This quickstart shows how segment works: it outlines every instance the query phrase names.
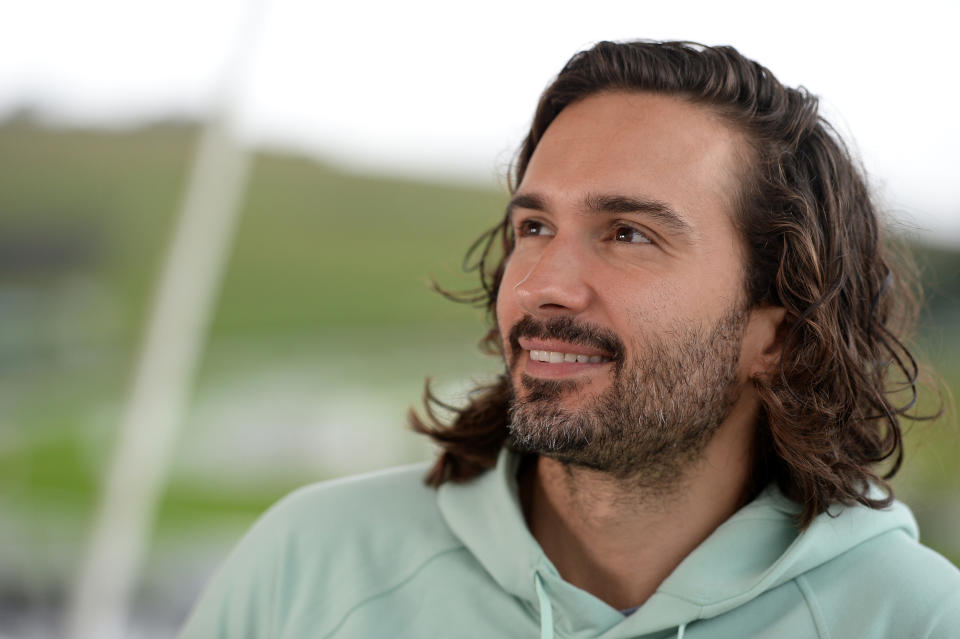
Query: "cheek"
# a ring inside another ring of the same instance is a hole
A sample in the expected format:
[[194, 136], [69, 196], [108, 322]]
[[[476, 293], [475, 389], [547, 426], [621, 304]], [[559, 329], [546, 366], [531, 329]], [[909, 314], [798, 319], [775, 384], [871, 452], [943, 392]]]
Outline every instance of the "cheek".
[[504, 352], [509, 352], [509, 346], [507, 343], [507, 337], [511, 328], [516, 322], [514, 305], [511, 299], [512, 289], [507, 286], [505, 278], [501, 283], [498, 292], [495, 308], [495, 316], [502, 340], [504, 344]]
[[495, 308], [495, 315], [502, 342], [504, 357], [509, 362], [511, 358], [511, 347], [509, 343], [509, 335], [512, 327], [527, 314], [526, 310], [522, 307], [514, 289], [522, 279], [523, 273], [516, 260], [509, 260], [505, 266], [504, 273], [499, 285]]
[[[645, 274], [633, 274], [618, 280], [606, 278], [607, 292], [604, 298], [606, 316], [623, 338], [634, 332], [649, 332], [661, 323], [664, 315], [670, 308], [670, 302], [676, 303], [677, 285], [662, 278]], [[673, 310], [679, 313], [680, 309]]]
[[495, 312], [498, 324], [502, 332], [509, 332], [510, 327], [518, 320], [519, 309], [513, 288], [517, 285], [515, 260], [508, 260], [505, 266], [504, 273], [499, 285], [495, 308]]

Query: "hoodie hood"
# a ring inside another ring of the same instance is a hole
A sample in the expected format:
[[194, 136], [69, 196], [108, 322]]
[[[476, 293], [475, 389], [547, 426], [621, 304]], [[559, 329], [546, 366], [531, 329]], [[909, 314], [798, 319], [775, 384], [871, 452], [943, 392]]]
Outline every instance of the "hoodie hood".
[[450, 529], [501, 587], [524, 603], [545, 629], [541, 637], [553, 637], [553, 628], [568, 637], [616, 639], [668, 632], [681, 634], [690, 622], [715, 617], [738, 607], [878, 535], [898, 529], [917, 539], [917, 526], [909, 510], [899, 502], [881, 512], [863, 506], [837, 507], [817, 517], [807, 530], [799, 534], [794, 522], [800, 508], [772, 486], [728, 519], [678, 565], [646, 602], [628, 617], [596, 597], [564, 581], [527, 528], [519, 501], [516, 477], [520, 456], [504, 447], [495, 469], [465, 484], [444, 483], [439, 490], [438, 505]]

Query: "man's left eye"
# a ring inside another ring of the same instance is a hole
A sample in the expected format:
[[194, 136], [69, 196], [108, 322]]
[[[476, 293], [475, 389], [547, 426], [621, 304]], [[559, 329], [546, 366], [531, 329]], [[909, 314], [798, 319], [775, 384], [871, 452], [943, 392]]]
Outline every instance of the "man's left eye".
[[651, 243], [651, 240], [641, 231], [632, 227], [626, 226], [617, 226], [614, 232], [614, 239], [619, 242], [636, 243]]

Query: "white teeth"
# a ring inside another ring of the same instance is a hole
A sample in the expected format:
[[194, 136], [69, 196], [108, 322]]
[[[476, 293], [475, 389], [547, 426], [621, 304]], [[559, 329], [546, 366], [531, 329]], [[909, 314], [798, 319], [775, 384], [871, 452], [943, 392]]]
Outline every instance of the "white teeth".
[[605, 359], [601, 356], [597, 355], [589, 356], [582, 354], [569, 353], [541, 350], [529, 350], [529, 356], [531, 360], [544, 362], [555, 363], [567, 362], [570, 363], [600, 363]]

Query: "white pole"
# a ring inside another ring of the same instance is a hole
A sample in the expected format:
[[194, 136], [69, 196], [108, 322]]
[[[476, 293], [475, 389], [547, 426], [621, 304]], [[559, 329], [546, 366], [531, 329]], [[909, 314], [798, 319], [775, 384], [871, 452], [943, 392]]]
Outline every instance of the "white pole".
[[[66, 617], [66, 635], [72, 639], [118, 639], [124, 635], [128, 612], [168, 472], [170, 456], [180, 426], [218, 292], [251, 165], [251, 153], [237, 142], [230, 129], [227, 108], [220, 108], [220, 117], [212, 119], [202, 132], [178, 220], [158, 283], [146, 331], [94, 525], [89, 547], [73, 587]], [[246, 32], [222, 93], [227, 99], [239, 78], [239, 60], [250, 53], [258, 11], [250, 10]]]

